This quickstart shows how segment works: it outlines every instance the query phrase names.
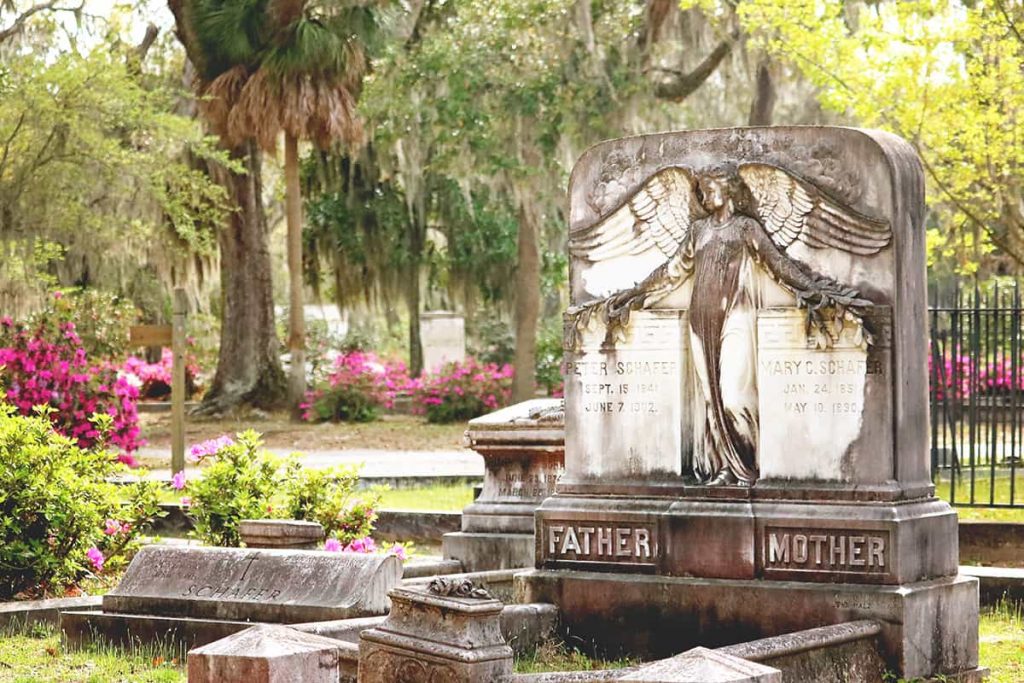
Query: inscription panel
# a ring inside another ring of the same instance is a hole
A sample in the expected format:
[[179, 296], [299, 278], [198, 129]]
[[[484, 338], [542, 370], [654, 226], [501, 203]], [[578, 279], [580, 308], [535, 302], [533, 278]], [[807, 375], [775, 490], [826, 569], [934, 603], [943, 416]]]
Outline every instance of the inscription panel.
[[768, 526], [764, 530], [762, 549], [762, 564], [767, 578], [781, 573], [787, 576], [799, 574], [859, 575], [892, 573], [892, 556], [891, 539], [889, 530], [844, 529]]
[[[872, 322], [876, 328], [875, 343], [869, 354], [860, 325], [848, 321], [830, 348], [818, 349], [818, 338], [807, 334], [805, 311], [794, 309], [771, 309], [760, 312], [758, 319], [758, 390], [760, 421], [759, 449], [762, 478], [841, 480], [853, 479], [858, 466], [851, 453], [851, 446], [859, 440], [864, 426], [871, 423], [873, 432], [881, 436], [888, 430], [889, 398], [887, 391], [889, 348], [888, 308], [880, 308]], [[872, 474], [880, 479], [889, 476], [885, 468], [874, 466]]]
[[542, 523], [541, 548], [545, 562], [580, 562], [626, 564], [656, 564], [661, 555], [656, 524], [643, 522], [566, 520], [544, 519]]
[[616, 342], [614, 349], [602, 348], [604, 329], [598, 324], [585, 335], [583, 346], [577, 354], [567, 350], [565, 391], [566, 401], [566, 469], [569, 474], [590, 477], [613, 475], [636, 478], [655, 473], [679, 475], [692, 438], [692, 412], [686, 398], [691, 396], [688, 343], [688, 322], [684, 311], [634, 311], [627, 329], [627, 339]]

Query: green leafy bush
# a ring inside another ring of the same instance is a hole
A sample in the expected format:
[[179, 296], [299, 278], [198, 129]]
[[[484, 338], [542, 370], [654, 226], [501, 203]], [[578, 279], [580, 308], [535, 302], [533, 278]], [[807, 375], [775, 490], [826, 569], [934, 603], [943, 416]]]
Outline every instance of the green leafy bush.
[[261, 450], [260, 435], [250, 429], [238, 434], [235, 441], [228, 439], [214, 452], [200, 457], [212, 457], [213, 461], [204, 470], [203, 477], [188, 483], [191, 515], [195, 523], [195, 534], [204, 542], [210, 545], [236, 547], [240, 545], [238, 527], [240, 520], [276, 517], [273, 500], [275, 494], [285, 481], [297, 473], [299, 466], [295, 458], [282, 458]]
[[381, 493], [379, 489], [365, 491], [357, 490], [358, 472], [357, 468], [309, 469], [300, 467], [296, 456], [280, 457], [262, 449], [259, 434], [251, 430], [237, 434], [237, 440], [224, 437], [193, 446], [189, 457], [196, 462], [210, 458], [212, 463], [203, 470], [203, 477], [188, 483], [181, 481], [181, 488], [187, 487], [191, 515], [195, 521], [195, 535], [207, 544], [232, 547], [241, 545], [238, 527], [241, 520], [267, 518], [292, 519], [320, 522], [328, 535], [346, 544], [371, 534]]
[[376, 512], [383, 490], [378, 487], [367, 490], [358, 490], [358, 468], [351, 466], [340, 466], [329, 469], [304, 469], [286, 482], [283, 492], [286, 503], [284, 513], [287, 518], [319, 522], [324, 528], [326, 536], [335, 538], [343, 545], [371, 535], [377, 516]]
[[[137, 546], [137, 533], [158, 515], [158, 485], [152, 482], [118, 485], [107, 480], [124, 468], [102, 448], [84, 449], [54, 431], [44, 410], [33, 416], [20, 416], [12, 405], [4, 403], [0, 394], [0, 601], [22, 594], [32, 597], [60, 593], [88, 575], [123, 564]], [[97, 430], [108, 431], [112, 422], [108, 415], [95, 416]], [[129, 501], [125, 506], [120, 499], [127, 494]]]

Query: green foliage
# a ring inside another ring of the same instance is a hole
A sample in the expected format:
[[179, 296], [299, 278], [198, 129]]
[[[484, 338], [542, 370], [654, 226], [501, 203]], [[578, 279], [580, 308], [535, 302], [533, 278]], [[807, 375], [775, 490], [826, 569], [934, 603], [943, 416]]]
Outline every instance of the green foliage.
[[167, 249], [211, 250], [214, 241], [207, 227], [225, 216], [225, 191], [189, 165], [181, 152], [184, 147], [200, 158], [221, 158], [195, 121], [172, 113], [178, 93], [159, 87], [145, 88], [121, 51], [103, 44], [89, 54], [25, 52], [4, 54], [5, 77], [0, 102], [0, 253], [0, 282], [20, 300], [54, 284], [60, 263], [62, 277], [101, 280], [112, 287], [145, 263], [147, 250], [163, 239]]
[[303, 469], [285, 483], [282, 494], [286, 502], [282, 513], [290, 519], [314, 521], [322, 525], [328, 538], [334, 537], [344, 546], [358, 539], [370, 536], [377, 516], [375, 511], [379, 506], [384, 489], [380, 487], [367, 490], [358, 490], [359, 471], [357, 467], [348, 466], [329, 469]]
[[261, 449], [262, 443], [258, 434], [250, 429], [238, 434], [235, 442], [219, 449], [213, 462], [203, 470], [203, 476], [187, 485], [191, 501], [190, 514], [195, 521], [195, 535], [208, 545], [236, 547], [241, 544], [238, 527], [241, 520], [281, 517], [280, 511], [275, 510], [273, 499], [280, 487], [300, 471], [296, 457], [281, 458]]
[[563, 328], [556, 322], [551, 322], [543, 327], [537, 341], [536, 356], [536, 376], [538, 385], [544, 387], [549, 396], [562, 387], [563, 381], [562, 371], [563, 353]]
[[993, 0], [964, 3], [948, 0], [911, 0], [853, 3], [831, 0], [820, 2], [779, 2], [775, 0], [746, 0], [736, 4], [741, 23], [760, 47], [785, 60], [816, 86], [822, 106], [850, 117], [860, 125], [890, 130], [911, 141], [924, 161], [929, 203], [935, 221], [929, 232], [930, 261], [945, 271], [974, 272], [981, 258], [995, 247], [1024, 264], [1024, 191], [1019, 180], [1024, 170], [1024, 114], [1024, 41], [1019, 30], [1024, 24], [1024, 5]]
[[[8, 599], [19, 593], [38, 595], [58, 592], [72, 585], [94, 570], [86, 556], [90, 549], [97, 549], [106, 557], [107, 567], [117, 566], [135, 549], [138, 532], [158, 515], [158, 491], [155, 482], [119, 485], [107, 481], [120, 469], [111, 454], [101, 449], [84, 450], [52, 430], [48, 419], [43, 415], [27, 417], [17, 415], [11, 406], [0, 401], [0, 599]], [[104, 415], [97, 420], [97, 427], [109, 430], [110, 418]], [[127, 495], [129, 503], [122, 506], [121, 499]], [[104, 533], [105, 529], [117, 530], [112, 533]]]
[[236, 548], [242, 543], [237, 528], [242, 520], [271, 518], [316, 521], [323, 525], [326, 531], [344, 544], [371, 534], [381, 493], [379, 489], [357, 492], [358, 468], [311, 469], [300, 466], [296, 455], [281, 458], [263, 449], [259, 434], [250, 430], [238, 434], [234, 443], [227, 439], [217, 449], [211, 464], [203, 468], [203, 476], [187, 485], [191, 499], [190, 514], [196, 522], [194, 534], [206, 544]]

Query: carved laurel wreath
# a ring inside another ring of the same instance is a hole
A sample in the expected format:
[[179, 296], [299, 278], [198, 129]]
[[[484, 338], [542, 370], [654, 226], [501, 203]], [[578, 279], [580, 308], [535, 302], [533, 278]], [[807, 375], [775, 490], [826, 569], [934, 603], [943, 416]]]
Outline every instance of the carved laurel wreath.
[[433, 594], [444, 596], [477, 599], [493, 599], [493, 597], [486, 589], [475, 586], [471, 580], [467, 579], [460, 579], [444, 577], [439, 577], [432, 580], [428, 586], [428, 591]]

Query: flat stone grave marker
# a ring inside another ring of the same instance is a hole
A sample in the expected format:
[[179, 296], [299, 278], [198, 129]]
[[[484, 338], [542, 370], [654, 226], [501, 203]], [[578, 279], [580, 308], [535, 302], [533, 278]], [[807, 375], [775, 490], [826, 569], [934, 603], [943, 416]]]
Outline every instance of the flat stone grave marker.
[[103, 597], [102, 612], [64, 612], [60, 623], [71, 641], [87, 640], [92, 630], [113, 640], [160, 638], [161, 634], [173, 632], [190, 645], [208, 643], [244, 628], [252, 622], [295, 623], [384, 615], [390, 607], [387, 592], [399, 584], [402, 572], [401, 563], [396, 556], [297, 550], [213, 548], [145, 547], [136, 555], [118, 586]]

